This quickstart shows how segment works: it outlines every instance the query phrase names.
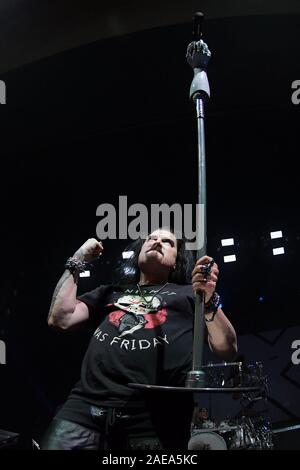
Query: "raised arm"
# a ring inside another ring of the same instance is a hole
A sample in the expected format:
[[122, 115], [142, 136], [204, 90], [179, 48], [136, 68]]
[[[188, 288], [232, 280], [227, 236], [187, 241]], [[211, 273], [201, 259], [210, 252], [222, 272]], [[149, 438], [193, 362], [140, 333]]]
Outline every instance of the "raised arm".
[[[54, 291], [48, 317], [48, 326], [64, 331], [89, 319], [89, 312], [86, 304], [76, 299], [77, 293], [77, 287], [79, 275], [79, 271], [75, 269], [73, 270], [66, 269], [59, 281]], [[103, 248], [102, 243], [93, 238], [87, 240], [76, 252], [72, 258], [76, 261], [89, 263], [102, 254]]]

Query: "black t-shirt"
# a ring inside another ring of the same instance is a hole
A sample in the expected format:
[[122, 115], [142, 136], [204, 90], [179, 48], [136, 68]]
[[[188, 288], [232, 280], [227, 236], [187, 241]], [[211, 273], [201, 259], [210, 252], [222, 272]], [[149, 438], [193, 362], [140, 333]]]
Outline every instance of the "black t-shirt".
[[136, 285], [114, 289], [108, 286], [101, 286], [94, 290], [79, 297], [81, 301], [87, 304], [91, 316], [98, 318], [99, 324], [92, 337], [83, 361], [81, 373], [81, 379], [72, 391], [71, 396], [81, 396], [94, 405], [110, 402], [124, 404], [137, 399], [140, 393], [127, 386], [129, 382], [158, 385], [183, 386], [187, 372], [191, 370], [192, 360], [194, 297], [192, 285], [180, 285], [168, 283], [161, 291], [161, 286], [145, 286], [141, 288], [142, 297]]

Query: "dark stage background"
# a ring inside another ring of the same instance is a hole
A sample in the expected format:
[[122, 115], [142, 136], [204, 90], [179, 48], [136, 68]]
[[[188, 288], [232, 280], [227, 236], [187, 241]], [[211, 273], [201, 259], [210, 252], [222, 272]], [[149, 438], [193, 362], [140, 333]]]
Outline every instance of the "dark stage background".
[[[67, 50], [2, 73], [0, 79], [6, 82], [7, 104], [0, 109], [1, 159], [1, 249], [0, 322], [1, 339], [6, 343], [6, 365], [0, 365], [1, 382], [0, 427], [38, 438], [78, 377], [81, 362], [91, 331], [87, 326], [80, 332], [64, 335], [49, 331], [46, 321], [52, 293], [62, 272], [65, 260], [87, 239], [96, 235], [96, 207], [105, 202], [117, 205], [119, 195], [128, 195], [128, 205], [139, 202], [149, 207], [151, 203], [195, 203], [197, 194], [197, 147], [194, 108], [188, 97], [193, 72], [185, 61], [186, 48], [191, 39], [192, 24], [185, 22], [103, 39]], [[220, 266], [219, 290], [222, 296], [223, 308], [235, 326], [239, 336], [260, 335], [268, 331], [299, 331], [299, 178], [297, 168], [299, 149], [299, 106], [292, 104], [292, 82], [300, 78], [299, 14], [209, 18], [205, 25], [205, 39], [212, 51], [209, 74], [212, 95], [207, 110], [206, 129], [208, 212], [208, 250]], [[113, 266], [127, 241], [106, 240], [103, 258], [91, 269], [91, 278], [81, 279], [80, 292], [110, 281]], [[281, 377], [282, 368], [292, 367], [294, 376], [291, 395], [299, 394], [299, 365], [291, 365], [291, 347], [285, 343], [276, 354], [286, 357], [285, 363], [268, 371]], [[299, 405], [294, 397], [280, 415], [274, 414], [274, 423], [300, 421]], [[241, 340], [245, 347], [239, 354], [258, 360], [249, 342]], [[234, 237], [236, 246], [228, 248], [221, 247], [220, 239]], [[237, 263], [223, 264], [223, 255], [236, 253]], [[271, 230], [283, 230], [283, 240], [270, 240]], [[285, 255], [273, 256], [272, 247], [285, 246]]]

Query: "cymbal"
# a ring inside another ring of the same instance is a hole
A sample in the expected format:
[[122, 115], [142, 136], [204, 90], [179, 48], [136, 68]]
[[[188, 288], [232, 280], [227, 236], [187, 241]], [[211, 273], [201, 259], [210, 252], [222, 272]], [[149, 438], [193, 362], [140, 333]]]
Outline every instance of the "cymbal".
[[261, 387], [227, 387], [229, 388], [221, 387], [216, 388], [208, 387], [197, 387], [193, 388], [185, 387], [181, 387], [161, 386], [144, 384], [134, 383], [128, 383], [128, 387], [132, 388], [147, 391], [147, 390], [152, 391], [165, 391], [188, 392], [196, 392], [219, 393], [233, 393], [242, 392], [240, 393], [247, 392], [256, 392], [261, 390]]

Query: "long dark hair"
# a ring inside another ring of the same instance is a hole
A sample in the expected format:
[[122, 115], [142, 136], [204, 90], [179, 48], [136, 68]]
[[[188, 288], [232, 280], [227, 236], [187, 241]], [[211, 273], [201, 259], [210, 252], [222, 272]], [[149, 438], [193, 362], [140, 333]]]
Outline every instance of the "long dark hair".
[[[130, 258], [123, 260], [124, 259], [119, 260], [118, 265], [114, 273], [114, 284], [137, 284], [140, 280], [140, 270], [138, 264], [138, 260], [141, 249], [145, 239], [139, 238], [123, 249], [125, 252], [129, 251], [134, 252]], [[186, 240], [183, 238], [177, 240], [177, 250], [176, 267], [170, 274], [168, 282], [179, 284], [187, 284], [191, 282], [191, 275], [194, 265], [194, 257], [191, 251], [186, 249]], [[173, 233], [169, 228], [168, 230]]]

